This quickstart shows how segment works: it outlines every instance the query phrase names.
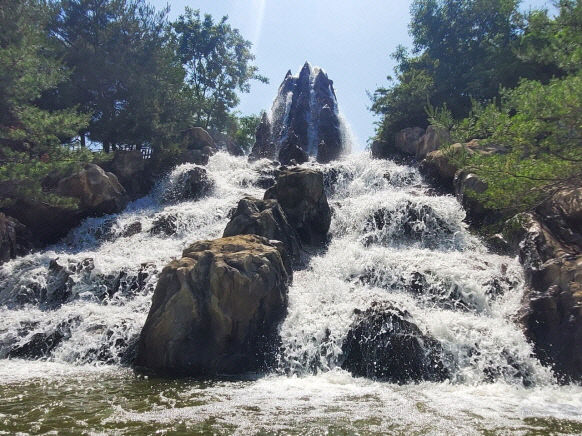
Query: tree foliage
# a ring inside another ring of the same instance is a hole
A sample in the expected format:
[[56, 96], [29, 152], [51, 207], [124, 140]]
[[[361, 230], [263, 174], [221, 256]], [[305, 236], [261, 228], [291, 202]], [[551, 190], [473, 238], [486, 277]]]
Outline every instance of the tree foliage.
[[258, 67], [253, 64], [254, 56], [250, 51], [251, 43], [243, 38], [239, 31], [231, 27], [226, 16], [216, 22], [208, 13], [202, 17], [199, 11], [187, 7], [185, 11], [172, 26], [177, 43], [177, 54], [187, 73], [187, 81], [191, 97], [190, 102], [195, 124], [207, 128], [224, 129], [228, 121], [227, 114], [240, 103], [237, 92], [249, 92], [251, 80], [257, 80], [266, 84], [269, 80], [258, 74]]

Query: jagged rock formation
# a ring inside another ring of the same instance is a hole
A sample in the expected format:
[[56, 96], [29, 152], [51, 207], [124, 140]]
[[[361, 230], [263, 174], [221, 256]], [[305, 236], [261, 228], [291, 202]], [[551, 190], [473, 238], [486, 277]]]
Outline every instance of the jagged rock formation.
[[323, 244], [326, 240], [331, 221], [331, 212], [324, 189], [323, 176], [321, 172], [303, 168], [295, 167], [281, 171], [277, 177], [275, 185], [267, 190], [264, 197], [266, 201], [273, 199], [278, 201], [291, 225], [297, 231], [303, 243], [310, 244]]
[[280, 153], [287, 144], [288, 138], [295, 134], [298, 139], [291, 142], [309, 155], [316, 156], [319, 162], [328, 162], [338, 158], [343, 148], [337, 101], [332, 81], [322, 69], [312, 67], [306, 62], [298, 76], [293, 76], [289, 70], [280, 86], [271, 111], [271, 121], [265, 114], [257, 132], [255, 145], [251, 154], [251, 159], [280, 157]]
[[285, 267], [282, 255], [284, 248], [256, 235], [243, 235], [208, 241], [198, 241], [185, 250], [182, 258], [172, 262], [162, 270], [153, 298], [152, 306], [139, 340], [136, 361], [136, 366], [162, 374], [200, 376], [227, 373], [234, 374], [264, 368], [276, 344], [277, 326], [285, 314], [287, 302], [287, 288], [292, 272]]

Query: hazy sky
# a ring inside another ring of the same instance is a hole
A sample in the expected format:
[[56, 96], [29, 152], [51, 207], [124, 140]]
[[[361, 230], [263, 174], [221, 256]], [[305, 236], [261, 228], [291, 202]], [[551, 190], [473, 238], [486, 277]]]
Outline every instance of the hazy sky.
[[[156, 7], [171, 6], [170, 18], [174, 18], [183, 12], [186, 5], [210, 14], [217, 18], [227, 14], [232, 26], [238, 28], [246, 39], [252, 41], [254, 54], [261, 73], [270, 79], [270, 84], [253, 83], [250, 94], [242, 94], [239, 109], [243, 114], [257, 113], [264, 109], [269, 109], [287, 69], [296, 74], [306, 60], [323, 68], [334, 82], [340, 110], [348, 120], [362, 147], [373, 134], [375, 118], [368, 109], [370, 101], [366, 93], [387, 83], [386, 76], [392, 73], [394, 63], [389, 56], [399, 44], [410, 45], [411, 41], [407, 31], [411, 0], [174, 0], [150, 0]], [[527, 0], [522, 3], [525, 8], [543, 6], [550, 2], [544, 0]]]

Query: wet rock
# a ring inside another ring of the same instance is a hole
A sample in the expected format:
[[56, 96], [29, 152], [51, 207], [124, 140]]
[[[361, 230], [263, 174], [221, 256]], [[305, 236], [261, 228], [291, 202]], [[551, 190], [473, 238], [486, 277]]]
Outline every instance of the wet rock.
[[136, 221], [126, 226], [123, 230], [122, 236], [125, 237], [129, 237], [133, 236], [142, 232], [142, 224], [140, 221]]
[[181, 174], [172, 189], [164, 193], [164, 200], [172, 202], [174, 201], [197, 200], [204, 197], [210, 193], [214, 186], [214, 182], [208, 175], [206, 170], [200, 167], [196, 167]]
[[561, 381], [582, 381], [582, 254], [571, 246], [565, 244], [556, 237], [536, 214], [526, 213], [515, 218], [507, 225], [511, 228], [504, 231], [511, 242], [519, 241], [519, 257], [524, 269], [527, 286], [521, 310], [521, 320], [524, 326], [526, 335], [533, 344], [535, 354], [543, 364], [551, 366]]
[[433, 208], [425, 204], [419, 204], [406, 200], [393, 209], [383, 208], [376, 211], [368, 218], [365, 225], [366, 235], [363, 242], [367, 244], [378, 243], [384, 244], [388, 243], [411, 242], [419, 242], [429, 248], [436, 248], [441, 245], [448, 246], [454, 245], [455, 241], [454, 235], [460, 230], [453, 223], [440, 217]]
[[185, 250], [181, 259], [173, 261], [162, 271], [153, 297], [152, 306], [139, 340], [136, 362], [138, 368], [155, 372], [160, 374], [202, 376], [227, 373], [236, 374], [248, 371], [265, 369], [277, 343], [277, 326], [284, 316], [287, 303], [287, 286], [291, 272], [285, 268], [280, 249], [266, 239], [255, 235], [243, 235], [195, 243]]
[[203, 149], [185, 150], [182, 154], [179, 160], [179, 163], [191, 163], [199, 165], [207, 165], [209, 161], [210, 156], [212, 155], [212, 151], [208, 147]]
[[274, 159], [276, 155], [276, 148], [272, 138], [271, 124], [266, 113], [263, 112], [260, 124], [257, 127], [255, 135], [256, 139], [249, 157], [250, 161], [258, 160], [263, 158], [270, 159]]
[[150, 230], [150, 235], [162, 235], [169, 236], [173, 235], [177, 233], [178, 225], [178, 221], [176, 216], [172, 215], [159, 216], [160, 217], [153, 221], [152, 226]]
[[323, 173], [308, 169], [295, 167], [281, 171], [277, 178], [276, 184], [267, 190], [264, 197], [265, 200], [277, 200], [281, 206], [289, 222], [299, 235], [302, 242], [309, 244], [321, 244], [326, 242], [331, 220], [331, 211], [328, 204], [323, 182]]
[[552, 195], [536, 208], [536, 212], [543, 222], [546, 227], [563, 243], [578, 252], [582, 251], [582, 187], [570, 186], [562, 188]]
[[279, 160], [282, 165], [295, 165], [304, 163], [309, 160], [308, 154], [298, 145], [298, 137], [293, 134], [291, 138], [287, 140], [279, 152]]
[[317, 161], [321, 163], [327, 163], [338, 158], [340, 156], [342, 149], [342, 143], [340, 129], [340, 123], [337, 115], [330, 106], [326, 104], [322, 108], [319, 115], [318, 148], [317, 153]]
[[16, 257], [24, 255], [31, 251], [34, 246], [32, 235], [25, 225], [24, 225], [17, 220], [0, 212], [0, 265], [3, 263]]
[[392, 148], [387, 141], [379, 140], [374, 140], [371, 146], [371, 153], [373, 158], [380, 159], [386, 159], [390, 157]]
[[145, 292], [154, 291], [151, 287], [150, 279], [159, 272], [158, 271], [154, 263], [143, 263], [140, 267], [136, 274], [135, 272], [121, 271], [116, 277], [111, 287], [108, 291], [108, 297], [110, 298], [116, 295], [122, 295], [126, 297], [132, 297]]
[[277, 240], [283, 243], [288, 254], [296, 260], [300, 259], [301, 249], [301, 245], [298, 235], [288, 222], [286, 217], [277, 200], [262, 200], [250, 197], [245, 197], [239, 201], [238, 205], [230, 221], [227, 225], [223, 235], [225, 237], [246, 234], [253, 234], [261, 236], [271, 240]]
[[17, 344], [14, 344], [8, 352], [6, 357], [11, 358], [37, 359], [49, 357], [52, 351], [71, 336], [71, 328], [79, 322], [78, 317], [60, 323], [48, 331], [35, 333], [29, 336], [25, 336], [27, 334], [26, 329], [21, 330], [20, 334], [26, 337], [21, 337]]
[[461, 170], [456, 173], [453, 183], [455, 194], [457, 198], [467, 212], [467, 217], [470, 222], [475, 225], [480, 225], [495, 222], [499, 220], [500, 216], [499, 212], [491, 209], [485, 205], [484, 201], [478, 196], [487, 190], [487, 183], [482, 180], [476, 175], [465, 170]]
[[[324, 71], [318, 68], [312, 68], [310, 64], [306, 62], [297, 77], [287, 74], [279, 88], [278, 94], [272, 108], [272, 124], [270, 140], [276, 150], [281, 149], [291, 134], [297, 135], [299, 141], [294, 144], [310, 155], [314, 155], [322, 162], [327, 162], [336, 158], [341, 154], [343, 145], [341, 140], [340, 125], [337, 100], [332, 82]], [[324, 149], [319, 150], [319, 146], [323, 141], [325, 145]]]
[[375, 303], [364, 312], [358, 313], [356, 319], [351, 326], [342, 348], [343, 358], [342, 368], [349, 371], [356, 376], [360, 376], [397, 383], [403, 383], [425, 381], [442, 381], [449, 378], [450, 357], [446, 354], [438, 341], [422, 332], [412, 321], [409, 314], [385, 303]]

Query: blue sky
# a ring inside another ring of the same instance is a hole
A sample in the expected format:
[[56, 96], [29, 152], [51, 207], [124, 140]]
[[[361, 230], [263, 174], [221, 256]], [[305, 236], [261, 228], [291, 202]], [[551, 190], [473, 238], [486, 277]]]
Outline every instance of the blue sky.
[[[410, 0], [200, 0], [149, 0], [153, 5], [159, 8], [169, 4], [171, 8], [170, 19], [181, 15], [186, 5], [210, 14], [217, 18], [227, 14], [232, 26], [239, 29], [245, 38], [253, 42], [253, 50], [261, 73], [270, 79], [270, 84], [253, 83], [250, 94], [242, 94], [239, 109], [243, 114], [257, 113], [261, 110], [270, 108], [278, 87], [289, 68], [296, 74], [306, 60], [323, 68], [334, 82], [340, 110], [347, 119], [361, 146], [365, 146], [366, 140], [374, 134], [374, 116], [367, 109], [371, 103], [365, 91], [371, 91], [387, 83], [386, 76], [391, 73], [394, 65], [390, 55], [399, 43], [408, 46], [411, 42], [408, 29]], [[527, 0], [522, 3], [523, 8], [540, 7], [550, 3], [546, 0]]]

